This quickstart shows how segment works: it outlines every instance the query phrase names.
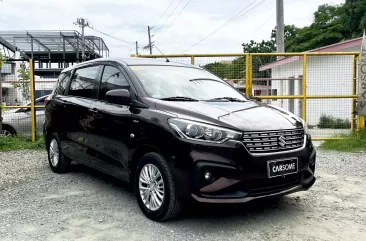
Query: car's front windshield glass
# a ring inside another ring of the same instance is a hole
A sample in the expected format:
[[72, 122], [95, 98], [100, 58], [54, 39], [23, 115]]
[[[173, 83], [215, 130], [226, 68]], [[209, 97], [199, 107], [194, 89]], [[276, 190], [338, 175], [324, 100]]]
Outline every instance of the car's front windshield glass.
[[187, 67], [169, 66], [148, 66], [131, 66], [130, 67], [140, 80], [144, 88], [150, 97], [161, 99], [175, 97], [185, 97], [197, 100], [210, 100], [218, 98], [229, 97], [245, 101], [247, 99], [241, 94], [222, 80], [209, 72], [201, 69]]

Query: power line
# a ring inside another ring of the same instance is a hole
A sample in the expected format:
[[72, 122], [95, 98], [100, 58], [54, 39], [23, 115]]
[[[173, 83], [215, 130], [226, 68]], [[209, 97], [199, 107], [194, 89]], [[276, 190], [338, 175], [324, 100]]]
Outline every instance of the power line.
[[[167, 18], [161, 25], [155, 33], [155, 34], [160, 30], [167, 20], [171, 17], [173, 13], [179, 5], [182, 0], [176, 5], [176, 6]], [[156, 23], [153, 27], [155, 27], [163, 16], [167, 11], [172, 4], [175, 0], [173, 0], [164, 12]], [[137, 41], [139, 42], [145, 35], [145, 33], [143, 34], [139, 37]]]
[[[208, 35], [202, 39], [197, 42], [193, 45], [185, 50], [183, 53], [184, 53], [190, 49], [197, 45], [206, 39], [213, 35], [217, 32], [231, 23], [251, 10], [252, 9], [250, 9], [242, 14], [241, 13], [247, 9], [258, 0], [255, 0], [241, 10], [235, 15], [222, 25], [221, 26], [217, 28]], [[263, 1], [259, 3], [260, 4], [266, 0], [263, 0]], [[257, 5], [255, 7], [259, 5], [257, 4]]]
[[137, 41], [139, 42], [145, 35], [145, 33], [143, 33], [138, 39]]
[[168, 26], [155, 40], [156, 41], [164, 34], [175, 21], [180, 15], [183, 11], [188, 5], [192, 0], [189, 0], [186, 4], [178, 14]]
[[180, 4], [183, 0], [180, 0], [178, 3], [166, 19], [160, 26], [158, 29], [159, 30], [156, 30], [155, 34], [159, 32], [160, 30], [169, 19]]
[[127, 57], [130, 57], [130, 55], [133, 49], [133, 46], [129, 51]]
[[256, 30], [252, 32], [256, 32], [264, 26], [276, 13], [275, 11], [269, 18], [262, 23], [259, 27], [255, 29]]
[[89, 28], [97, 32], [107, 36], [114, 39], [127, 44], [133, 45], [136, 43], [134, 42], [125, 40], [115, 37], [111, 35], [98, 30], [90, 26], [89, 27]]
[[[254, 0], [254, 1], [250, 3], [250, 4], [240, 11], [225, 23], [205, 37], [194, 44], [190, 47], [186, 49], [183, 53], [184, 53], [190, 49], [197, 45], [211, 36], [222, 29], [223, 28], [227, 26], [250, 11], [252, 10], [267, 0], [263, 0], [257, 4], [253, 7], [246, 11], [245, 10], [248, 8], [258, 0]], [[241, 12], [245, 11], [244, 13]]]
[[172, 0], [169, 5], [161, 15], [156, 23], [157, 24], [155, 24], [150, 28], [152, 29], [156, 26], [165, 14], [175, 0]]

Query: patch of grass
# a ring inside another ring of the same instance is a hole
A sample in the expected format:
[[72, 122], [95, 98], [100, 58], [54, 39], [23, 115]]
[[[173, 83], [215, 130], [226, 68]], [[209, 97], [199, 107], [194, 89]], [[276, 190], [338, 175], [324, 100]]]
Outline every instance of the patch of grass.
[[347, 129], [351, 128], [351, 123], [349, 120], [345, 119], [337, 118], [330, 116], [326, 115], [322, 115], [320, 118], [318, 126], [318, 128], [324, 129], [328, 128], [333, 129]]
[[43, 138], [38, 138], [34, 143], [32, 142], [30, 137], [0, 137], [0, 151], [24, 150], [26, 150], [45, 149], [45, 145], [44, 140]]
[[325, 141], [320, 145], [321, 149], [330, 150], [335, 150], [347, 152], [357, 152], [362, 150], [366, 150], [366, 130], [364, 130], [357, 136], [356, 134], [344, 135], [336, 136], [344, 138], [343, 140], [329, 140]]

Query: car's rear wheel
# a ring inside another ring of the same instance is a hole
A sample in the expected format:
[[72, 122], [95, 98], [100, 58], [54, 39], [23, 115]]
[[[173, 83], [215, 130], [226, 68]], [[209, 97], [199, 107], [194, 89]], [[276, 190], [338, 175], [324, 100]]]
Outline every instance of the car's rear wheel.
[[7, 125], [3, 125], [2, 128], [2, 130], [0, 132], [0, 136], [3, 137], [11, 137], [16, 135], [16, 131], [12, 127]]
[[157, 153], [148, 153], [140, 159], [136, 172], [134, 186], [137, 200], [141, 210], [147, 217], [155, 221], [163, 221], [172, 219], [178, 216], [181, 210], [181, 204], [177, 194], [176, 188], [171, 171], [164, 157]]
[[68, 169], [70, 165], [70, 160], [63, 154], [61, 149], [60, 146], [59, 140], [56, 134], [52, 135], [49, 142], [47, 146], [48, 150], [48, 158], [49, 164], [52, 170], [56, 173], [62, 173], [67, 172]]

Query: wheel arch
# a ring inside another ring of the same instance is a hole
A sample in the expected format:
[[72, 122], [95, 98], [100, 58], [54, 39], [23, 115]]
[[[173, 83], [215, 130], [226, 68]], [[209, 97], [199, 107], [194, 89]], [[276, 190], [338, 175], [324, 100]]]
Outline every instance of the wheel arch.
[[59, 139], [60, 137], [57, 132], [47, 131], [48, 132], [44, 134], [44, 139], [46, 147], [47, 151], [48, 150], [51, 139], [51, 138], [53, 135], [57, 137]]
[[2, 123], [2, 129], [5, 129], [6, 128], [11, 131], [13, 135], [17, 135], [17, 132], [15, 128], [9, 124], [5, 123]]
[[132, 154], [129, 164], [129, 171], [130, 175], [129, 176], [129, 180], [131, 185], [134, 185], [134, 178], [135, 174], [139, 161], [141, 158], [142, 157], [148, 153], [155, 152], [160, 153], [160, 150], [156, 147], [150, 144], [146, 144], [139, 146]]

